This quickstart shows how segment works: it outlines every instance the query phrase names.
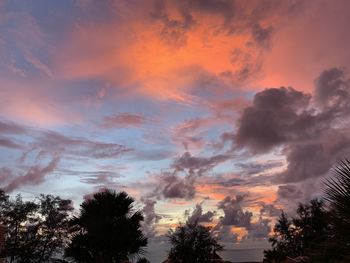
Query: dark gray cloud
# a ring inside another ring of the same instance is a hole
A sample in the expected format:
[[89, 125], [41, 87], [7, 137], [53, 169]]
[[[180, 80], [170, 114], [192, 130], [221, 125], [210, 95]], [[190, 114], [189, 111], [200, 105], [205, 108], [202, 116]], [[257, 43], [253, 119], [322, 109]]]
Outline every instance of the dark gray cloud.
[[158, 187], [154, 190], [155, 194], [161, 197], [168, 198], [174, 198], [193, 199], [196, 193], [195, 186], [195, 178], [192, 176], [188, 176], [182, 177], [177, 175], [173, 173], [163, 173], [159, 178]]
[[260, 214], [263, 215], [270, 217], [279, 217], [281, 214], [282, 210], [278, 208], [273, 204], [270, 204], [262, 203], [262, 207], [260, 211]]
[[219, 155], [215, 155], [208, 158], [200, 157], [196, 157], [192, 156], [190, 152], [185, 152], [182, 156], [178, 158], [173, 162], [172, 167], [177, 171], [184, 171], [191, 175], [196, 175], [201, 176], [205, 173], [209, 171], [219, 164], [224, 162], [228, 160], [233, 157], [230, 155], [221, 154]]
[[278, 188], [277, 194], [279, 198], [284, 199], [291, 200], [295, 199], [294, 200], [300, 199], [303, 194], [303, 193], [299, 188], [298, 186], [290, 184], [286, 184], [288, 185], [280, 185]]
[[208, 211], [205, 213], [203, 213], [203, 210], [202, 205], [200, 202], [198, 205], [197, 203], [195, 208], [189, 216], [188, 215], [187, 222], [193, 223], [196, 222], [201, 223], [205, 223], [212, 222], [214, 217], [216, 213], [212, 211]]
[[330, 134], [322, 137], [316, 142], [310, 142], [302, 144], [294, 144], [286, 147], [285, 151], [287, 158], [288, 165], [286, 170], [279, 174], [278, 181], [287, 183], [292, 182], [299, 182], [311, 178], [324, 176], [328, 172], [335, 162], [342, 159], [350, 155], [350, 137], [344, 134], [334, 131], [334, 134]]
[[234, 133], [221, 135], [224, 140], [233, 140], [235, 147], [248, 149], [254, 153], [265, 153], [277, 147], [281, 147], [287, 159], [287, 169], [278, 175], [275, 182], [287, 183], [292, 182], [299, 182], [311, 178], [324, 176], [336, 161], [350, 155], [349, 117], [350, 109], [350, 80], [346, 78], [344, 69], [332, 68], [321, 73], [315, 82], [314, 96], [309, 95], [291, 88], [267, 89], [256, 94], [252, 105], [245, 109], [238, 123], [238, 130]]
[[192, 156], [189, 152], [185, 152], [183, 155], [175, 159], [171, 165], [171, 172], [164, 172], [160, 174], [157, 178], [157, 182], [156, 187], [152, 195], [155, 196], [167, 198], [176, 198], [193, 199], [196, 193], [196, 182], [198, 178], [206, 174], [218, 165], [233, 157], [230, 155], [222, 154], [216, 155], [209, 157], [196, 157]]
[[253, 101], [253, 105], [245, 109], [239, 121], [237, 133], [235, 135], [235, 142], [239, 148], [245, 146], [256, 152], [264, 152], [272, 149], [273, 147], [292, 140], [295, 135], [295, 131], [299, 125], [299, 122], [303, 120], [304, 116], [303, 112], [298, 114], [302, 108], [309, 103], [311, 96], [295, 90], [296, 89], [283, 87], [278, 89], [275, 88], [267, 89], [256, 94]]
[[239, 235], [237, 233], [233, 233], [231, 230], [231, 226], [227, 225], [219, 225], [214, 228], [213, 233], [218, 239], [220, 242], [233, 243], [237, 243]]
[[[223, 210], [224, 214], [220, 219], [217, 225], [213, 228], [213, 232], [221, 241], [228, 242], [232, 242], [236, 243], [238, 240], [238, 234], [232, 233], [231, 228], [232, 226], [239, 227], [244, 227], [248, 234], [244, 236], [243, 239], [267, 239], [271, 230], [271, 220], [264, 218], [260, 217], [256, 222], [252, 221], [253, 213], [247, 210], [244, 211], [244, 206], [247, 201], [247, 195], [238, 195], [232, 198], [228, 196], [221, 201], [218, 205], [218, 209]], [[267, 210], [273, 208], [267, 206], [262, 208], [266, 209], [264, 213], [265, 215]]]
[[224, 225], [228, 225], [240, 227], [249, 227], [251, 224], [251, 220], [253, 215], [251, 212], [247, 211], [243, 211], [242, 206], [244, 199], [245, 201], [246, 195], [238, 195], [234, 198], [232, 198], [228, 196], [218, 204], [218, 209], [222, 209], [224, 213], [224, 215], [220, 220], [219, 224]]
[[258, 221], [254, 223], [250, 223], [252, 224], [250, 226], [246, 228], [248, 232], [248, 235], [244, 238], [261, 239], [267, 239], [271, 231], [271, 220], [267, 219], [264, 219], [260, 217]]
[[338, 107], [345, 103], [349, 105], [349, 92], [350, 80], [346, 78], [344, 69], [338, 68], [332, 68], [324, 71], [315, 81], [315, 99], [321, 106], [326, 107]]
[[259, 162], [253, 162], [239, 163], [235, 164], [236, 166], [240, 168], [241, 171], [240, 174], [245, 176], [246, 175], [256, 175], [265, 172], [270, 169], [280, 167], [284, 165], [285, 164], [281, 161], [268, 161], [261, 163], [263, 162], [257, 163]]

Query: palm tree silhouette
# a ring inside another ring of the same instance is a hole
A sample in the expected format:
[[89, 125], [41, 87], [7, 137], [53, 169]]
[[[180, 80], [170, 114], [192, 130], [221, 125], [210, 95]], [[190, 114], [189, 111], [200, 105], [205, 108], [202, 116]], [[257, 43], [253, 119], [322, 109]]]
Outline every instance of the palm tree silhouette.
[[346, 258], [350, 260], [350, 255], [349, 251], [350, 247], [350, 162], [347, 158], [333, 168], [333, 177], [328, 179], [324, 182], [324, 186], [325, 200], [329, 201], [332, 216], [332, 220], [333, 230], [332, 237], [333, 243], [335, 243], [337, 247], [338, 253], [342, 253]]
[[85, 201], [81, 204], [80, 215], [71, 221], [72, 241], [66, 251], [66, 256], [72, 258], [78, 262], [85, 263], [118, 263], [128, 259], [130, 257], [143, 253], [143, 249], [147, 244], [147, 240], [142, 233], [140, 223], [144, 219], [140, 212], [132, 210], [134, 199], [130, 197], [124, 192], [117, 193], [110, 190], [94, 194], [93, 198]]

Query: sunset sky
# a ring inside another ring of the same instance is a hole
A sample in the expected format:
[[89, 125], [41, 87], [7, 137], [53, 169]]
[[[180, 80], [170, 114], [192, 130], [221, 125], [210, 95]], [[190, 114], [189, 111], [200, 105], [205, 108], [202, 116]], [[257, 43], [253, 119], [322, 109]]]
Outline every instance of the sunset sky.
[[[137, 200], [137, 206], [145, 215], [144, 231], [150, 239], [149, 256], [155, 263], [160, 262], [164, 247], [164, 234], [178, 223], [196, 219], [214, 228], [214, 233], [231, 252], [237, 249], [262, 249], [268, 247], [267, 238], [281, 209], [291, 211], [298, 202], [304, 202], [319, 195], [322, 181], [336, 162], [350, 155], [350, 0], [275, 1], [271, 0], [145, 0], [51, 0], [0, 0], [0, 187], [13, 196], [19, 193], [26, 198], [33, 198], [41, 193], [59, 195], [73, 200], [76, 208], [89, 194], [107, 188], [127, 192]], [[240, 251], [244, 260], [252, 259], [252, 253]], [[230, 253], [226, 252], [225, 257], [230, 260]]]

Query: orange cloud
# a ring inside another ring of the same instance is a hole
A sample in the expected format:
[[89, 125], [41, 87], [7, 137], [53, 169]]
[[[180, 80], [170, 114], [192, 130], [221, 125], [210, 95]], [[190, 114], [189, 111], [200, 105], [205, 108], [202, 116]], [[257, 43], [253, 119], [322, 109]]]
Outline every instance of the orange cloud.
[[177, 41], [162, 36], [162, 25], [160, 21], [140, 20], [116, 21], [109, 24], [89, 24], [73, 29], [70, 35], [57, 59], [56, 70], [65, 78], [71, 79], [80, 78], [100, 78], [119, 88], [127, 87], [130, 92], [135, 92], [158, 99], [170, 99], [185, 102], [193, 102], [193, 98], [189, 95], [189, 91], [197, 84], [197, 80], [204, 74], [218, 78], [223, 82], [231, 86], [234, 80], [233, 74], [244, 69], [248, 64], [252, 67], [259, 62], [261, 52], [254, 44], [246, 45], [250, 40], [251, 36], [245, 32], [239, 34], [231, 35], [217, 30], [223, 19], [217, 16], [202, 16], [196, 13], [196, 24], [181, 34], [186, 34], [185, 44], [176, 46]]

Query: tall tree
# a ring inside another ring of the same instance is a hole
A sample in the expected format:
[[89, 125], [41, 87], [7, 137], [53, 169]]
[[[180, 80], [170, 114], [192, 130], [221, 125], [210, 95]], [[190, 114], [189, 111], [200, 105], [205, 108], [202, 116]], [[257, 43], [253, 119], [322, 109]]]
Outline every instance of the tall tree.
[[212, 235], [209, 228], [201, 225], [196, 222], [192, 223], [190, 222], [185, 223], [187, 224], [177, 227], [175, 231], [170, 231], [168, 235], [172, 247], [169, 253], [169, 259], [177, 263], [206, 263], [211, 262], [214, 257], [215, 253], [223, 250], [223, 248]]
[[107, 190], [106, 191], [94, 194], [92, 199], [84, 201], [81, 205], [80, 215], [74, 218], [71, 223], [73, 236], [72, 241], [66, 251], [66, 256], [74, 259], [78, 262], [85, 263], [119, 263], [131, 256], [137, 255], [143, 252], [143, 248], [147, 245], [147, 240], [142, 233], [140, 222], [144, 219], [139, 211], [134, 212], [133, 207], [134, 199], [128, 196], [125, 192], [117, 193], [113, 191]]

